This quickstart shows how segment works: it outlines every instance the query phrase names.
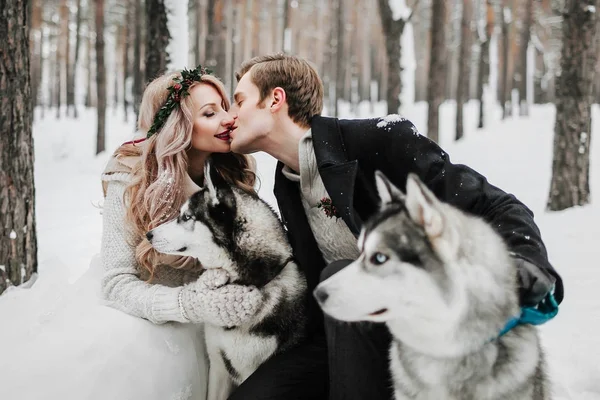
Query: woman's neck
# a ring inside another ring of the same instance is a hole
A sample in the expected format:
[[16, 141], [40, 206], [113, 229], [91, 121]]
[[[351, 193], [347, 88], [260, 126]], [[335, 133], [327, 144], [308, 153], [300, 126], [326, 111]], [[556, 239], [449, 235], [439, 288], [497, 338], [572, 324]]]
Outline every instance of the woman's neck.
[[207, 160], [211, 153], [195, 150], [196, 149], [191, 149], [187, 151], [188, 161], [188, 174], [192, 180], [199, 186], [203, 186], [204, 176], [204, 166]]

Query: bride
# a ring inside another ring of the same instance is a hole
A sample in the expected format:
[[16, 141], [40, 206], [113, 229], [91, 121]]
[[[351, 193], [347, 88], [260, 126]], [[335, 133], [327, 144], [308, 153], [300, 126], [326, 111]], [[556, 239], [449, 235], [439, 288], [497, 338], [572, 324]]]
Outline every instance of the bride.
[[[255, 177], [252, 159], [229, 151], [229, 134], [236, 120], [227, 114], [230, 105], [222, 83], [200, 67], [166, 74], [150, 82], [143, 95], [137, 127], [144, 137], [121, 145], [110, 159], [102, 175], [104, 193], [102, 246], [100, 257], [96, 257], [85, 275], [61, 293], [38, 289], [40, 303], [45, 302], [45, 313], [23, 312], [9, 325], [16, 329], [3, 336], [28, 343], [12, 361], [0, 362], [0, 369], [10, 393], [20, 399], [87, 399], [206, 400], [208, 365], [203, 336], [202, 322], [223, 326], [235, 326], [248, 320], [257, 310], [262, 300], [260, 292], [254, 288], [230, 284], [215, 289], [205, 281], [210, 278], [195, 259], [160, 254], [146, 241], [145, 233], [159, 224], [176, 217], [182, 204], [203, 185], [204, 164], [210, 157], [211, 163], [227, 181], [247, 191], [253, 191]], [[11, 307], [16, 295], [4, 299], [3, 305]], [[29, 327], [20, 331], [19, 326]]]

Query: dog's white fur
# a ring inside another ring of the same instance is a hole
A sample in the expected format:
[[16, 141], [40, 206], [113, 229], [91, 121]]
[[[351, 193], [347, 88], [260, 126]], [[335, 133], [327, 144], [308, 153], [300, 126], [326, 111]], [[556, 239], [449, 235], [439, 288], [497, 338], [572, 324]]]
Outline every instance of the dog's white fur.
[[[320, 303], [324, 312], [339, 320], [385, 322], [394, 338], [390, 351], [390, 365], [394, 382], [396, 399], [429, 400], [453, 400], [548, 399], [543, 370], [543, 359], [536, 329], [531, 326], [519, 326], [500, 338], [496, 339], [508, 318], [519, 313], [515, 266], [502, 239], [485, 221], [468, 215], [449, 205], [439, 201], [415, 175], [408, 176], [406, 197], [381, 174], [377, 174], [377, 183], [383, 209], [395, 202], [404, 202], [407, 216], [403, 223], [398, 216], [392, 216], [359, 237], [360, 258], [318, 286], [316, 292], [323, 291], [329, 295]], [[415, 223], [421, 227], [425, 235], [422, 242], [428, 241], [431, 247], [424, 254], [438, 259], [439, 270], [414, 265], [401, 259], [402, 248], [415, 240], [414, 231], [403, 231], [403, 227]]]
[[[210, 363], [208, 400], [224, 400], [229, 396], [234, 387], [242, 383], [263, 363], [274, 354], [296, 344], [304, 336], [303, 307], [306, 290], [306, 282], [296, 263], [292, 259], [292, 250], [279, 221], [271, 209], [260, 199], [250, 196], [235, 188], [230, 188], [229, 196], [233, 196], [236, 206], [236, 226], [240, 228], [235, 237], [236, 248], [245, 249], [251, 259], [275, 257], [286, 261], [276, 276], [259, 288], [265, 299], [257, 314], [246, 324], [230, 329], [206, 324], [206, 340]], [[152, 244], [160, 253], [196, 257], [206, 269], [224, 269], [228, 274], [230, 283], [237, 283], [247, 266], [238, 264], [226, 248], [217, 244], [210, 229], [203, 222], [194, 219], [189, 200], [180, 209], [180, 218], [161, 225], [152, 230]], [[293, 333], [280, 335], [271, 333], [278, 327], [260, 333], [261, 325], [265, 319], [287, 313], [286, 323], [293, 328]], [[206, 186], [205, 207], [219, 205], [217, 189], [207, 177]], [[225, 355], [237, 375], [232, 377], [225, 364]], [[204, 174], [210, 178], [208, 166]]]

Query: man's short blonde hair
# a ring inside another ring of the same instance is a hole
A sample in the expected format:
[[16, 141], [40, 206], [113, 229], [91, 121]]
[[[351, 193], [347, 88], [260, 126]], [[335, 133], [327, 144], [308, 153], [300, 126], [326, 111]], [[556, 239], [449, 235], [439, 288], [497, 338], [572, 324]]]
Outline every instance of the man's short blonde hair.
[[243, 63], [237, 72], [235, 77], [239, 81], [249, 70], [251, 81], [258, 87], [260, 94], [260, 105], [275, 87], [280, 87], [285, 90], [288, 106], [288, 116], [296, 123], [309, 128], [312, 116], [322, 114], [324, 90], [322, 82], [315, 68], [305, 59], [295, 56], [280, 53], [276, 54], [255, 57]]

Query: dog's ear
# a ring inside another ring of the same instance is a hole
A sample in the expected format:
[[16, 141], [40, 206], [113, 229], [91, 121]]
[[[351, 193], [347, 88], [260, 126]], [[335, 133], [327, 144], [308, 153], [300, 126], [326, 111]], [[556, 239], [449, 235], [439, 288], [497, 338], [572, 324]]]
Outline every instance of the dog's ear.
[[215, 206], [222, 204], [230, 208], [232, 208], [233, 199], [231, 186], [221, 175], [217, 169], [213, 165], [210, 159], [206, 161], [204, 168], [205, 184], [210, 196], [210, 205]]
[[407, 179], [407, 191], [405, 204], [411, 219], [424, 228], [429, 238], [434, 238], [438, 237], [443, 233], [444, 227], [444, 220], [439, 208], [440, 202], [432, 192], [422, 182], [416, 174], [410, 173]]
[[378, 194], [381, 200], [381, 206], [383, 207], [388, 204], [392, 203], [405, 202], [405, 196], [403, 192], [399, 189], [380, 171], [375, 171], [375, 181]]
[[222, 188], [224, 183], [224, 179], [220, 176], [219, 172], [213, 167], [210, 159], [205, 162], [204, 169], [205, 185], [210, 195], [212, 206], [219, 204], [219, 198], [218, 193], [220, 188]]

